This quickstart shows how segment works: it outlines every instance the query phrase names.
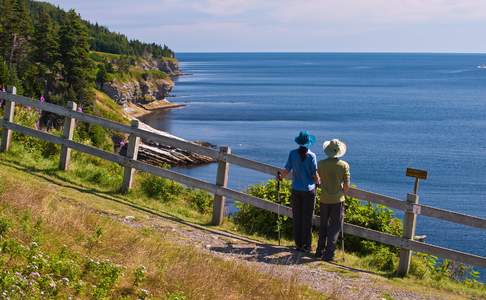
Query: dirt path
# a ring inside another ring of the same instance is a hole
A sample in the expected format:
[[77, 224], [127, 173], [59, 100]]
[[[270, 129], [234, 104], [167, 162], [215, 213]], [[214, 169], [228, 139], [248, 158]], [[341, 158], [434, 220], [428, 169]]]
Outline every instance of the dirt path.
[[214, 230], [164, 217], [151, 215], [143, 217], [122, 216], [99, 211], [98, 212], [133, 227], [149, 227], [164, 233], [175, 242], [184, 245], [190, 244], [212, 254], [227, 260], [236, 260], [256, 268], [263, 272], [288, 280], [295, 280], [305, 284], [333, 298], [342, 299], [445, 299], [443, 297], [432, 294], [426, 295], [396, 287], [388, 283], [386, 279], [377, 275], [360, 270], [356, 270], [339, 264], [331, 264], [315, 259], [311, 254], [307, 255], [287, 247], [264, 244], [230, 233]]

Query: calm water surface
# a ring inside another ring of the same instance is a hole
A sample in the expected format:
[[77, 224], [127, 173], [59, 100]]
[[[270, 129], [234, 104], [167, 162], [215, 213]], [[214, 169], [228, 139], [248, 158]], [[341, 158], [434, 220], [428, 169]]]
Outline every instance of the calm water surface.
[[[305, 129], [316, 135], [319, 142], [311, 149], [321, 158], [325, 158], [320, 145], [325, 139], [338, 138], [348, 143], [348, 153], [344, 158], [350, 162], [353, 184], [364, 189], [404, 199], [413, 187], [413, 180], [404, 176], [407, 166], [429, 170], [429, 179], [420, 184], [420, 203], [486, 218], [486, 69], [476, 68], [486, 62], [486, 55], [478, 54], [295, 54], [283, 53], [223, 54], [219, 53], [207, 54], [186, 53], [178, 55], [183, 71], [191, 74], [177, 79], [172, 101], [187, 104], [186, 108], [153, 114], [145, 119], [151, 125], [188, 139], [203, 140], [219, 145], [229, 145], [234, 153], [253, 159], [283, 167], [289, 150], [295, 147], [293, 139], [301, 129]], [[425, 217], [419, 217], [417, 233], [428, 235], [427, 242], [486, 256], [486, 232]], [[233, 166], [230, 171], [230, 186], [240, 189], [267, 180], [268, 176]], [[183, 173], [214, 182], [216, 165], [210, 165], [191, 169], [181, 169]], [[481, 278], [486, 279], [485, 269]]]

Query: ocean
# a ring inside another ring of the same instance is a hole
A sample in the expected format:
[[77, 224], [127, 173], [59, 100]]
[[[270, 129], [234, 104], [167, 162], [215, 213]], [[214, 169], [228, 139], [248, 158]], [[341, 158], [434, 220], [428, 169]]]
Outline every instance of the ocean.
[[[179, 53], [178, 58], [185, 76], [178, 77], [171, 101], [186, 104], [184, 108], [155, 113], [144, 118], [150, 125], [190, 140], [202, 140], [218, 145], [229, 145], [235, 154], [278, 166], [284, 166], [289, 150], [296, 148], [293, 140], [300, 130], [307, 130], [317, 137], [317, 142], [311, 149], [320, 159], [324, 157], [321, 145], [327, 139], [338, 138], [346, 142], [349, 150], [344, 158], [351, 164], [352, 183], [363, 189], [404, 199], [413, 188], [413, 179], [405, 176], [406, 167], [428, 170], [429, 178], [421, 182], [419, 193], [421, 203], [436, 207], [486, 218], [486, 70], [477, 66], [486, 63], [486, 54], [416, 54], [384, 53]], [[417, 234], [425, 234], [429, 243], [486, 256], [486, 231], [421, 216], [418, 220]], [[233, 166], [230, 169], [230, 186], [242, 190], [252, 184], [265, 182], [270, 176]], [[216, 164], [177, 171], [212, 182], [215, 182]], [[486, 270], [482, 270], [481, 280], [486, 280]]]

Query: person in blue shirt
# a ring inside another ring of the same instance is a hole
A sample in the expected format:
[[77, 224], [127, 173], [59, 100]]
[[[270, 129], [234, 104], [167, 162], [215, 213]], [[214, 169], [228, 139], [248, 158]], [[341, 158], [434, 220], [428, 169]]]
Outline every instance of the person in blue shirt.
[[312, 217], [314, 212], [316, 191], [316, 185], [320, 184], [317, 172], [317, 164], [316, 155], [312, 152], [309, 149], [316, 139], [306, 131], [301, 131], [294, 141], [300, 146], [296, 149], [290, 151], [287, 162], [284, 168], [277, 177], [279, 181], [290, 173], [292, 174], [292, 187], [291, 200], [293, 216], [293, 231], [295, 243], [297, 250], [307, 252], [311, 252], [312, 238]]

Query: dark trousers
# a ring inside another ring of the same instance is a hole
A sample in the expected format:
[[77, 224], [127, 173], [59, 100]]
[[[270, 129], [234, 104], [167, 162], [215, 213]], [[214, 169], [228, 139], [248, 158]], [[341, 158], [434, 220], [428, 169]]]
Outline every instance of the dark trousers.
[[312, 217], [314, 212], [315, 200], [315, 191], [300, 191], [292, 190], [291, 200], [292, 204], [293, 220], [293, 229], [295, 244], [297, 248], [308, 249], [310, 251], [312, 242]]
[[333, 259], [337, 241], [338, 239], [344, 217], [344, 202], [333, 204], [320, 204], [320, 220], [319, 239], [316, 254], [323, 257], [325, 259]]

